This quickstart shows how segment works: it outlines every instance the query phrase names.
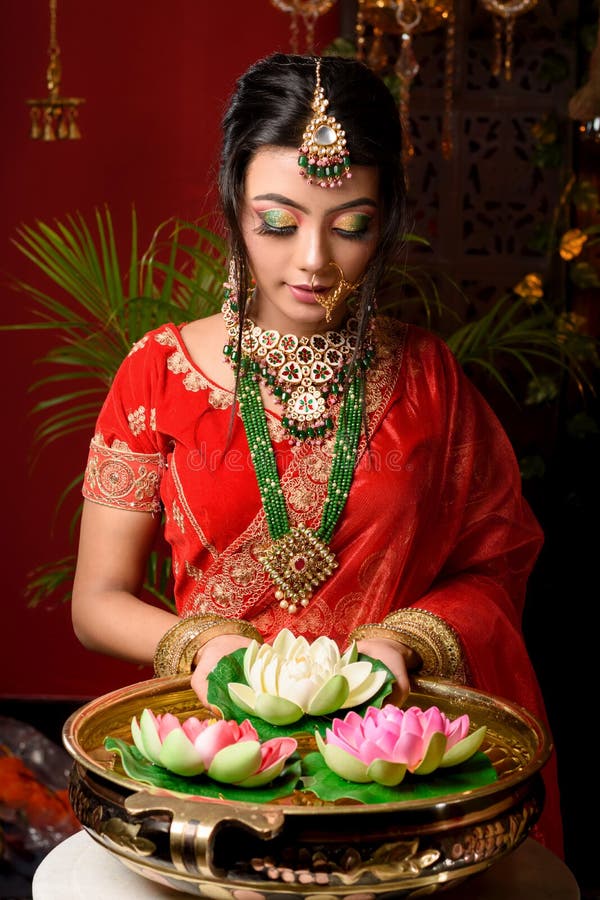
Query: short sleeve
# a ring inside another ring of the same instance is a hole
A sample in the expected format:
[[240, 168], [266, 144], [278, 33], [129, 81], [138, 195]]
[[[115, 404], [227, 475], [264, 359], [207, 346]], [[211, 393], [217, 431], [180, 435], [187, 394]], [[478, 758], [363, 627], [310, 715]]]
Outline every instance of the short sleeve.
[[156, 513], [160, 511], [160, 485], [166, 459], [160, 448], [156, 430], [157, 376], [157, 359], [153, 351], [154, 341], [147, 335], [135, 344], [118, 370], [98, 418], [94, 436], [91, 441], [82, 492], [86, 499], [108, 506], [137, 511]]

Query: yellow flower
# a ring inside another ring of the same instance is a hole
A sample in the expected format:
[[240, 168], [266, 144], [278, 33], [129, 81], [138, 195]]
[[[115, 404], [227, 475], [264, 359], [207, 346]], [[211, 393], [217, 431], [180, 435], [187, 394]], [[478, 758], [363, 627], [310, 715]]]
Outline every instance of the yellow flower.
[[588, 235], [584, 233], [579, 229], [570, 229], [564, 233], [561, 239], [559, 251], [560, 255], [564, 260], [569, 261], [578, 256], [581, 252], [584, 245], [588, 239]]
[[533, 305], [544, 296], [542, 281], [542, 276], [538, 273], [528, 273], [513, 289], [514, 293], [523, 298], [524, 301], [530, 305]]

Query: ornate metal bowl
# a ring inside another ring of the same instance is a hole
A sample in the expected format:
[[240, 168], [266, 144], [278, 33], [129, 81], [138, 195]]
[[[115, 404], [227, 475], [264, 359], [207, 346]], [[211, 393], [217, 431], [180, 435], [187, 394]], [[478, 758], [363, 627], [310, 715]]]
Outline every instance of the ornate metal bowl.
[[[487, 725], [487, 736], [483, 748], [499, 777], [490, 785], [430, 799], [363, 805], [348, 800], [328, 803], [299, 790], [280, 801], [263, 804], [208, 799], [147, 787], [125, 775], [116, 754], [107, 752], [102, 745], [107, 734], [130, 741], [130, 719], [149, 706], [156, 712], [170, 711], [181, 717], [209, 715], [190, 688], [188, 678], [180, 676], [141, 682], [98, 698], [75, 712], [64, 725], [64, 744], [74, 759], [69, 792], [75, 813], [90, 835], [137, 873], [186, 893], [222, 900], [294, 900], [300, 897], [328, 900], [373, 900], [377, 897], [419, 897], [452, 887], [493, 864], [521, 844], [540, 814], [544, 795], [540, 771], [552, 750], [545, 728], [525, 710], [486, 694], [447, 683], [423, 679], [414, 681], [409, 702], [424, 709], [434, 704], [452, 717], [467, 712], [475, 726]], [[300, 745], [301, 754], [313, 748], [312, 737]]]

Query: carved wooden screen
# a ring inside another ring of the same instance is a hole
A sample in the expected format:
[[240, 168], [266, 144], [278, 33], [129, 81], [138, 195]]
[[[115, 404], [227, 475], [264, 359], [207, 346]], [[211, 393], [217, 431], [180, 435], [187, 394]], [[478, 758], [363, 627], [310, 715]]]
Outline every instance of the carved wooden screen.
[[[415, 155], [409, 167], [410, 216], [415, 230], [430, 241], [432, 250], [412, 250], [429, 268], [446, 273], [459, 284], [477, 309], [519, 281], [528, 270], [544, 271], [544, 256], [529, 247], [537, 225], [552, 215], [561, 191], [565, 168], [537, 168], [533, 162], [536, 141], [530, 131], [533, 125], [554, 112], [562, 122], [565, 144], [562, 165], [570, 167], [570, 129], [566, 121], [567, 101], [575, 89], [577, 0], [541, 0], [533, 11], [519, 18], [515, 29], [512, 82], [491, 75], [494, 51], [493, 18], [474, 0], [456, 0], [456, 59], [451, 126], [454, 152], [449, 160], [444, 159], [440, 147], [442, 129], [445, 46], [445, 29], [414, 36], [414, 48], [420, 67], [411, 95], [411, 117]], [[549, 84], [544, 71], [548, 58], [561, 55], [566, 63], [566, 77], [560, 84]], [[349, 38], [356, 5], [348, 2], [342, 20], [345, 32]], [[394, 43], [387, 45], [393, 55]]]

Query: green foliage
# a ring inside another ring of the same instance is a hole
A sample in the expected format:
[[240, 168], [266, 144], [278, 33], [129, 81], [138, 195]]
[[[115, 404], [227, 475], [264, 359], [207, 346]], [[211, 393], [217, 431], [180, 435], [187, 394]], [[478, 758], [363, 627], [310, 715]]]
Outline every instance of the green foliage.
[[341, 36], [339, 36], [326, 46], [322, 52], [322, 55], [327, 56], [340, 57], [354, 59], [356, 56], [356, 47], [353, 41]]
[[575, 286], [582, 289], [594, 287], [600, 287], [600, 277], [596, 268], [589, 262], [584, 260], [580, 260], [572, 265], [569, 272], [570, 279]]
[[572, 375], [580, 387], [589, 382], [584, 363], [584, 358], [591, 340], [578, 333], [565, 334], [557, 329], [557, 318], [553, 311], [541, 303], [537, 304], [539, 311], [512, 295], [506, 295], [499, 298], [489, 311], [476, 320], [459, 327], [446, 340], [463, 367], [471, 369], [476, 368], [483, 370], [512, 397], [516, 399], [506, 376], [507, 364], [517, 364], [532, 380], [537, 377], [535, 365], [545, 364]]
[[540, 405], [540, 404], [554, 401], [559, 396], [559, 385], [557, 377], [553, 375], [538, 375], [531, 379], [527, 386], [527, 390], [525, 400], [525, 405]]
[[569, 421], [567, 429], [569, 436], [577, 440], [583, 440], [592, 435], [596, 435], [600, 434], [600, 428], [597, 421], [585, 411], [580, 411], [573, 416]]
[[30, 607], [34, 607], [50, 602], [63, 602], [71, 596], [71, 591], [76, 559], [75, 554], [71, 554], [58, 560], [36, 567], [30, 575], [27, 587], [27, 595]]

